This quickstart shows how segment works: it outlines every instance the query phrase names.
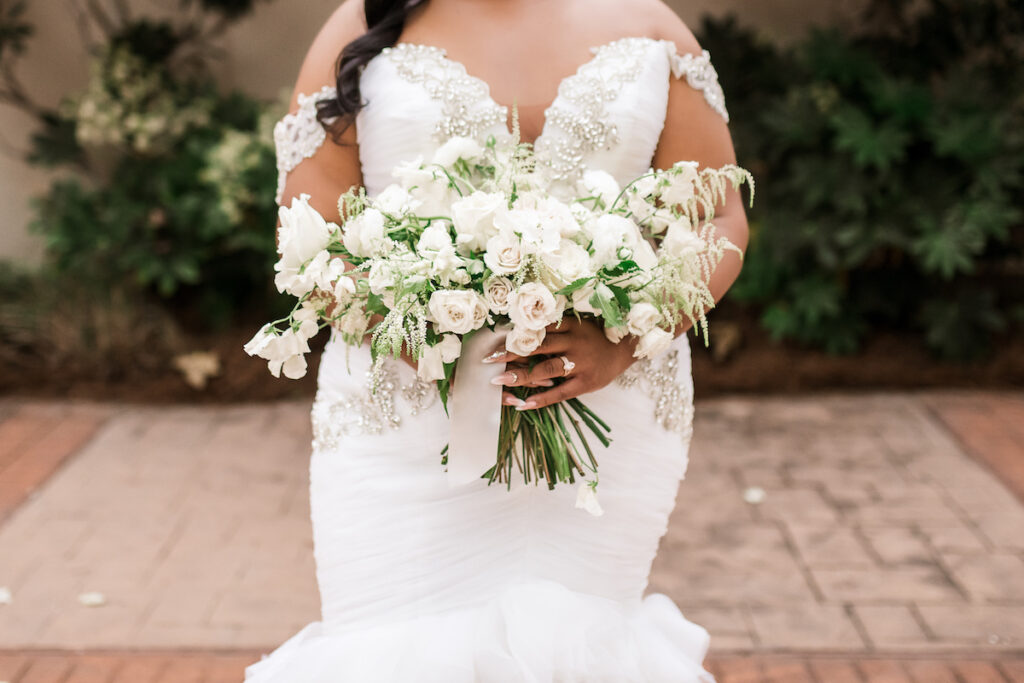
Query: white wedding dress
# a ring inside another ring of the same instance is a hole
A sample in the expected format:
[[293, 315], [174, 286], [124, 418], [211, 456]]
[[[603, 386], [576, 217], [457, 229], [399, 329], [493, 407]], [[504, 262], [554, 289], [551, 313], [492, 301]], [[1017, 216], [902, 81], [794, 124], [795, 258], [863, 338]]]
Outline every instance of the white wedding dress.
[[[714, 680], [701, 666], [709, 642], [706, 630], [687, 621], [667, 595], [643, 595], [651, 565], [687, 465], [693, 410], [688, 339], [683, 335], [662, 357], [636, 364], [613, 384], [583, 398], [612, 428], [612, 447], [598, 450], [600, 518], [574, 507], [576, 487], [561, 484], [553, 491], [514, 479], [511, 490], [481, 481], [450, 487], [439, 458], [450, 428], [434, 387], [417, 381], [414, 371], [401, 362], [391, 362], [383, 389], [371, 394], [366, 387], [369, 348], [349, 348], [332, 336], [323, 355], [312, 416], [314, 435], [310, 473], [311, 509], [322, 617], [246, 670], [247, 683], [632, 683], [681, 683]], [[555, 184], [573, 182], [585, 168], [603, 169], [625, 183], [648, 170], [665, 121], [670, 77], [685, 78], [727, 120], [722, 93], [708, 55], [678, 55], [672, 42], [627, 37], [593, 50], [595, 56], [561, 84], [535, 148]], [[355, 121], [365, 187], [372, 196], [391, 182], [390, 170], [400, 162], [431, 154], [449, 136], [507, 135], [507, 110], [492, 101], [487, 85], [434, 47], [399, 42], [366, 65], [360, 85], [367, 104]], [[315, 118], [314, 102], [334, 92], [328, 88], [300, 99], [300, 110], [284, 118], [275, 129], [281, 178], [324, 143], [325, 133]]]

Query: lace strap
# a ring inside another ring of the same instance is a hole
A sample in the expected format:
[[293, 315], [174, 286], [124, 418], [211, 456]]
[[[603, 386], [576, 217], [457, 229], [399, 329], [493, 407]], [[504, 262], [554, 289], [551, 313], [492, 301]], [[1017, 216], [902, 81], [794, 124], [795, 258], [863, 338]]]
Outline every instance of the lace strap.
[[689, 86], [702, 92], [709, 105], [728, 123], [729, 116], [725, 103], [724, 93], [720, 85], [717, 72], [711, 62], [710, 53], [704, 49], [700, 55], [690, 54], [678, 55], [676, 45], [671, 41], [663, 41], [669, 56], [672, 74], [677, 78], [685, 77]]
[[336, 97], [336, 88], [329, 86], [323, 86], [320, 91], [311, 95], [299, 94], [297, 99], [299, 107], [296, 111], [285, 116], [274, 125], [274, 138], [278, 175], [278, 183], [275, 197], [277, 204], [281, 202], [288, 173], [295, 169], [303, 160], [313, 156], [326, 139], [326, 131], [317, 118], [316, 104], [319, 100]]

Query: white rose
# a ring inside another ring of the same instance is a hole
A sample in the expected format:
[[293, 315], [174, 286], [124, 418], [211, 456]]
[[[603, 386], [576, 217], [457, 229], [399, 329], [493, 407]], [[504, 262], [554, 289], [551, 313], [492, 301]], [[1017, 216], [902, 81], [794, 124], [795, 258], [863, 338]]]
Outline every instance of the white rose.
[[610, 209], [622, 190], [615, 178], [606, 172], [598, 170], [588, 170], [582, 175], [581, 184], [585, 192], [590, 195], [599, 197], [606, 208]]
[[346, 249], [354, 256], [366, 258], [374, 255], [385, 249], [385, 216], [380, 210], [369, 208], [357, 216], [347, 221], [343, 229], [343, 243]]
[[565, 297], [555, 297], [548, 288], [538, 283], [526, 283], [513, 293], [510, 303], [509, 317], [516, 327], [534, 330], [542, 329], [558, 320], [564, 309]]
[[537, 204], [536, 209], [541, 223], [547, 229], [556, 230], [561, 238], [572, 238], [580, 232], [580, 225], [569, 206], [553, 197], [546, 197]]
[[510, 303], [510, 299], [514, 286], [511, 280], [505, 277], [499, 276], [492, 276], [483, 283], [483, 291], [485, 299], [489, 308], [493, 313], [500, 314], [508, 314]]
[[467, 197], [454, 202], [451, 207], [453, 222], [457, 235], [456, 242], [463, 253], [480, 251], [485, 248], [488, 240], [496, 234], [495, 217], [505, 206], [505, 198], [503, 194], [477, 191]]
[[565, 286], [582, 278], [593, 276], [590, 256], [586, 249], [571, 240], [563, 240], [553, 261], [557, 272], [563, 281], [561, 286]]
[[417, 362], [417, 374], [420, 380], [427, 382], [442, 380], [445, 376], [442, 357], [442, 352], [440, 344], [437, 345], [424, 347], [421, 356]]
[[508, 334], [506, 338], [505, 345], [506, 350], [519, 356], [525, 357], [531, 355], [541, 344], [546, 336], [546, 332], [543, 328], [536, 330], [518, 326], [513, 328]]
[[598, 502], [595, 488], [589, 483], [584, 481], [579, 485], [575, 507], [584, 509], [594, 516], [603, 516], [603, 511]]
[[467, 161], [472, 161], [479, 158], [484, 152], [484, 148], [472, 139], [464, 137], [453, 137], [441, 146], [434, 154], [433, 163], [448, 167], [452, 166], [460, 159]]
[[629, 333], [639, 337], [645, 335], [653, 329], [663, 319], [657, 308], [653, 304], [646, 302], [641, 302], [632, 305], [627, 317], [627, 325]]
[[706, 246], [703, 239], [690, 227], [689, 221], [683, 219], [670, 225], [660, 246], [661, 253], [673, 260], [691, 257], [705, 250]]
[[337, 226], [328, 222], [314, 209], [308, 204], [309, 194], [303, 194], [297, 198], [293, 198], [291, 207], [280, 207], [279, 214], [281, 225], [278, 230], [278, 251], [280, 258], [273, 268], [277, 272], [275, 284], [280, 292], [287, 292], [296, 296], [303, 296], [313, 288], [308, 278], [303, 278], [299, 272], [305, 264], [327, 248], [333, 231], [337, 230]]
[[675, 337], [669, 332], [663, 329], [656, 327], [642, 336], [634, 352], [634, 357], [639, 358], [651, 358], [659, 355], [668, 350]]
[[386, 188], [373, 199], [373, 205], [378, 209], [384, 213], [397, 217], [404, 215], [415, 208], [416, 203], [411, 194], [404, 188], [399, 185], [392, 184]]
[[453, 332], [457, 334], [465, 334], [482, 326], [487, 318], [487, 304], [476, 292], [465, 290], [438, 290], [432, 294], [428, 303], [428, 307], [438, 332]]
[[[526, 209], [517, 208], [500, 212], [495, 218], [495, 224], [500, 233], [508, 233], [519, 237], [520, 249], [524, 254], [536, 254], [551, 253], [556, 251], [562, 238], [561, 231], [561, 222], [549, 220], [537, 209]], [[578, 225], [573, 217], [573, 224]]]
[[522, 255], [520, 241], [514, 234], [502, 232], [488, 240], [484, 257], [484, 262], [491, 271], [499, 275], [511, 275], [516, 273], [522, 265]]
[[618, 344], [628, 333], [626, 326], [616, 327], [609, 327], [605, 326], [604, 332], [607, 339], [613, 343]]

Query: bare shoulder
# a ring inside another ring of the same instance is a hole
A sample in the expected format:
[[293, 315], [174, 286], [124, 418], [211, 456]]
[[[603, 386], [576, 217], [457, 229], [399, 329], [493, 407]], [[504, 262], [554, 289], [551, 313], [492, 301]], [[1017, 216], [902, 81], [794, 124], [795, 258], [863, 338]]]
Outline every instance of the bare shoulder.
[[336, 61], [342, 49], [350, 42], [365, 33], [366, 27], [362, 0], [344, 0], [340, 6], [334, 11], [316, 35], [305, 57], [294, 87], [291, 105], [293, 111], [297, 106], [297, 97], [299, 93], [312, 93], [327, 85], [334, 86]]
[[668, 40], [674, 42], [679, 53], [699, 53], [701, 48], [694, 34], [682, 19], [662, 0], [629, 0], [629, 4], [634, 6], [633, 10], [646, 26], [646, 35], [657, 40]]

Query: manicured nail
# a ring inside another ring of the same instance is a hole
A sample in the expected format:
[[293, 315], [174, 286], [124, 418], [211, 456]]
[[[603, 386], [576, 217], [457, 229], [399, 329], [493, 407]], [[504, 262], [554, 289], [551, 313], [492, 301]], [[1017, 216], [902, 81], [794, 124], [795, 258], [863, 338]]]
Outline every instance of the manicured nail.
[[523, 403], [523, 401], [513, 396], [507, 396], [504, 401], [505, 404], [511, 406], [521, 406]]
[[498, 350], [483, 358], [482, 361], [484, 363], [493, 363], [504, 356], [505, 356], [506, 352], [505, 350]]
[[535, 401], [527, 401], [525, 402], [521, 402], [521, 405], [517, 406], [515, 410], [522, 411], [533, 409], [536, 408], [537, 405]]
[[510, 382], [514, 381], [514, 376], [510, 373], [504, 373], [497, 376], [490, 380], [491, 384], [500, 386]]
[[541, 380], [534, 383], [534, 386], [539, 387], [545, 387], [545, 388], [554, 386], [554, 381], [550, 380]]

